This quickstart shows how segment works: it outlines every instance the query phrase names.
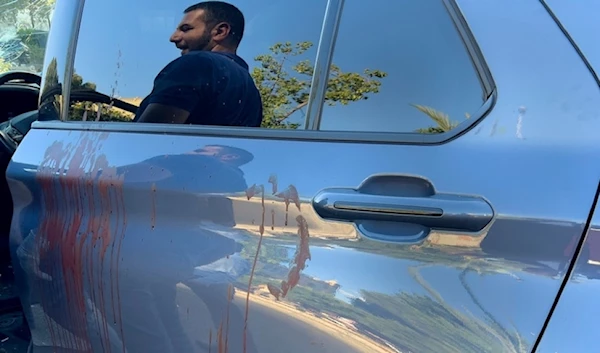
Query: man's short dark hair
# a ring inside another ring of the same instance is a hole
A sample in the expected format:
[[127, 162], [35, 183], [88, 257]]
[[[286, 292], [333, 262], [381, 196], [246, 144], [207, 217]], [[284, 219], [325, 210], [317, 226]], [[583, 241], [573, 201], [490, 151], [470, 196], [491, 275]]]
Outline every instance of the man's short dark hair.
[[222, 1], [204, 1], [188, 7], [183, 13], [186, 13], [197, 10], [203, 10], [205, 18], [204, 17], [205, 23], [209, 26], [213, 26], [221, 22], [225, 22], [229, 24], [231, 28], [230, 37], [234, 44], [238, 45], [241, 41], [244, 33], [245, 21], [243, 14], [236, 6]]

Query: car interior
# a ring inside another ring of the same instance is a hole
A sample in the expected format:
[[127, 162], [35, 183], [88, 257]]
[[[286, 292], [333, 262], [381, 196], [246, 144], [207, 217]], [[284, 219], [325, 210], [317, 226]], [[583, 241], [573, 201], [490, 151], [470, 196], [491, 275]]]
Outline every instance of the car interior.
[[0, 75], [0, 130], [0, 169], [4, 173], [0, 180], [0, 197], [2, 201], [0, 217], [0, 340], [3, 344], [3, 349], [12, 349], [17, 352], [26, 350], [30, 339], [30, 333], [22, 313], [21, 306], [15, 283], [15, 279], [11, 265], [9, 246], [9, 238], [13, 207], [12, 200], [5, 175], [6, 170], [19, 142], [29, 129], [32, 123], [37, 117], [37, 112], [41, 78], [37, 75], [26, 72], [8, 72]]
[[[0, 200], [2, 200], [0, 218], [0, 341], [1, 345], [0, 352], [26, 352], [29, 345], [30, 337], [30, 331], [22, 312], [22, 309], [15, 282], [15, 278], [10, 258], [9, 238], [13, 209], [12, 199], [5, 175], [8, 165], [17, 147], [32, 125], [40, 116], [38, 105], [40, 97], [41, 76], [25, 71], [12, 71], [0, 74], [0, 169], [2, 173], [0, 180]], [[115, 107], [134, 113], [137, 107], [133, 105], [94, 91], [85, 89], [72, 92], [70, 98], [72, 102], [87, 102], [111, 104]], [[43, 93], [45, 95], [60, 94], [60, 86]]]

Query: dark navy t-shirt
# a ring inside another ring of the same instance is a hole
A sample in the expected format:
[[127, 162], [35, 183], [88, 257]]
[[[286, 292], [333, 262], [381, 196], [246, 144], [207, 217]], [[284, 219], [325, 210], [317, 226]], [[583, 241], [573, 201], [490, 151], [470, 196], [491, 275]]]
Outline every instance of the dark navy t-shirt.
[[133, 121], [137, 121], [149, 104], [156, 103], [174, 107], [190, 112], [187, 124], [259, 127], [262, 120], [262, 104], [260, 95], [250, 74], [248, 64], [236, 54], [204, 51], [193, 51], [178, 58], [167, 65], [155, 78], [153, 90], [150, 95], [143, 100]]

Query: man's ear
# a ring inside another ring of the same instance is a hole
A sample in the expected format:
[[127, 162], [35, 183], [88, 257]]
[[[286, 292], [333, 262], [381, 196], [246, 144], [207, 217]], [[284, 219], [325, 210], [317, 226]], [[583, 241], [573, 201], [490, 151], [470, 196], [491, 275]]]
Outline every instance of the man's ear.
[[229, 36], [231, 32], [231, 27], [229, 23], [225, 22], [221, 22], [216, 25], [213, 29], [213, 40], [219, 42], [226, 40]]

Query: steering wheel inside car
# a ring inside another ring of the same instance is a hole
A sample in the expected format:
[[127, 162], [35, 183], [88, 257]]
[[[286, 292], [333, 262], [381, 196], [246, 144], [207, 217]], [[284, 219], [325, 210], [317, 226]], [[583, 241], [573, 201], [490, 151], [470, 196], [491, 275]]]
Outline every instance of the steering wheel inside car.
[[[0, 124], [0, 150], [4, 150], [5, 153], [12, 155], [23, 138], [30, 129], [32, 124], [39, 119], [38, 110], [20, 114], [3, 123]], [[135, 114], [138, 107], [132, 104], [126, 102], [106, 95], [93, 90], [86, 89], [82, 90], [71, 91], [70, 102], [89, 102], [105, 104], [111, 104], [115, 107]], [[4, 78], [4, 82], [21, 79], [35, 81], [39, 76], [25, 72], [18, 72], [13, 75], [0, 75], [0, 83]], [[44, 97], [61, 94], [61, 87], [58, 86], [45, 92], [42, 101], [44, 101]]]
[[0, 75], [0, 85], [13, 81], [17, 81], [20, 83], [41, 85], [41, 77], [38, 75], [30, 72], [22, 71], [11, 71], [1, 74]]

